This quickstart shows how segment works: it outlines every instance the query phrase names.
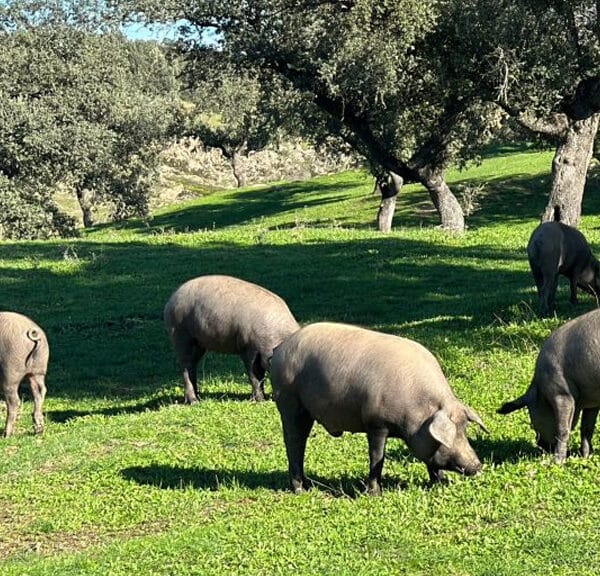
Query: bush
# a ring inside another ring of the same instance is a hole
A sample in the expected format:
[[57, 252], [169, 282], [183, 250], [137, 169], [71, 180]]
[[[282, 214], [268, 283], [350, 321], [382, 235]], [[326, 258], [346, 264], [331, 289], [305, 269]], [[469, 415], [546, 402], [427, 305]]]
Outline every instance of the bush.
[[75, 220], [61, 212], [52, 199], [49, 191], [37, 190], [31, 190], [26, 186], [20, 187], [7, 178], [0, 176], [0, 240], [33, 239], [45, 239], [55, 236], [65, 237], [78, 235], [75, 226]]

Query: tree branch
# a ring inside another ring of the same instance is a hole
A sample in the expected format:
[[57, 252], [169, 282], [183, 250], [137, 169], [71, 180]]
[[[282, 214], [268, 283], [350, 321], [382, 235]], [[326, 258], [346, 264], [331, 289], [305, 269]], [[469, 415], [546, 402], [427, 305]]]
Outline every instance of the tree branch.
[[371, 160], [384, 168], [397, 174], [407, 181], [418, 181], [419, 175], [405, 163], [389, 152], [386, 147], [378, 139], [371, 129], [368, 120], [363, 113], [357, 110], [353, 104], [345, 101], [341, 97], [332, 95], [323, 87], [318, 85], [316, 79], [317, 75], [306, 72], [300, 67], [292, 64], [290, 60], [282, 56], [274, 56], [268, 59], [267, 65], [285, 77], [298, 89], [304, 91], [309, 89], [314, 96], [315, 104], [350, 130], [368, 153]]
[[566, 114], [557, 113], [545, 118], [533, 117], [528, 113], [513, 107], [506, 103], [497, 101], [496, 104], [514, 120], [523, 127], [530, 131], [548, 138], [560, 138], [564, 136], [569, 126], [569, 120]]

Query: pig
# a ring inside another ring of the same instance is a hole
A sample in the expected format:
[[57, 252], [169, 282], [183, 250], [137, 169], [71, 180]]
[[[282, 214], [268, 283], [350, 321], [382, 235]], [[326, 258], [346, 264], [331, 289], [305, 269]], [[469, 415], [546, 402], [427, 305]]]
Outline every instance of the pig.
[[594, 310], [568, 322], [552, 333], [542, 346], [537, 358], [533, 378], [525, 394], [514, 400], [504, 404], [497, 410], [501, 414], [507, 414], [525, 407], [529, 410], [531, 424], [536, 433], [537, 444], [542, 450], [554, 453], [555, 462], [561, 463], [565, 462], [570, 431], [575, 428], [580, 414], [582, 414], [580, 452], [586, 458], [592, 451], [592, 438], [600, 404], [600, 310]]
[[33, 422], [36, 435], [42, 433], [44, 428], [42, 408], [46, 392], [45, 380], [49, 355], [49, 345], [44, 331], [28, 317], [14, 312], [2, 311], [0, 315], [0, 385], [6, 401], [7, 414], [4, 437], [10, 437], [14, 431], [15, 423], [19, 412], [20, 402], [18, 393], [21, 382], [27, 377], [34, 400]]
[[593, 295], [599, 296], [600, 292], [599, 276], [600, 272], [600, 264], [593, 254], [583, 234], [576, 229], [560, 222], [548, 222], [540, 224], [533, 232], [528, 243], [527, 252], [530, 266], [538, 291], [540, 316], [549, 316], [555, 311], [555, 299], [559, 274], [566, 276], [570, 282], [570, 300], [572, 304], [577, 304], [577, 286]]
[[307, 439], [315, 419], [334, 437], [341, 436], [344, 431], [366, 433], [369, 447], [370, 468], [367, 488], [370, 494], [381, 494], [381, 478], [387, 437], [401, 437], [418, 459], [426, 463], [432, 483], [443, 480], [443, 470], [454, 470], [470, 476], [478, 473], [482, 466], [465, 433], [468, 422], [474, 422], [487, 431], [480, 417], [455, 397], [436, 359], [425, 347], [411, 340], [344, 324], [323, 322], [308, 325], [288, 337], [274, 352], [271, 364], [271, 379], [274, 399], [280, 414], [288, 462], [291, 487], [296, 494], [308, 486], [304, 472], [304, 456]]
[[234, 277], [221, 275], [205, 275], [185, 282], [170, 297], [164, 309], [164, 319], [167, 331], [172, 342], [182, 371], [186, 403], [192, 404], [198, 401], [197, 364], [207, 351], [239, 355], [243, 360], [252, 388], [252, 398], [257, 401], [264, 400], [264, 378], [273, 349], [300, 327], [284, 300], [275, 294], [260, 286]]

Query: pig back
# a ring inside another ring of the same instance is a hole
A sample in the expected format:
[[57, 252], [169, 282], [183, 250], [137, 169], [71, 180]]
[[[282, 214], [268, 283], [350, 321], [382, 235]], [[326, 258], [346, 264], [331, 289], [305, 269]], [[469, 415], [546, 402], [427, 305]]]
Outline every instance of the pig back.
[[417, 427], [436, 410], [455, 399], [436, 359], [428, 350], [414, 341], [343, 324], [319, 323], [304, 327], [284, 341], [273, 356], [271, 369], [274, 398], [297, 397], [310, 414], [331, 432], [348, 431], [364, 431], [371, 425], [386, 424], [405, 433]]
[[584, 235], [577, 229], [560, 222], [546, 222], [539, 225], [532, 233], [528, 246], [528, 252], [529, 260], [539, 266], [552, 265], [561, 272], [568, 273], [574, 265], [580, 268], [588, 264], [592, 257], [591, 249]]
[[49, 347], [45, 333], [38, 325], [26, 316], [13, 312], [0, 312], [0, 366], [5, 375], [11, 374], [15, 376], [30, 374], [46, 374], [49, 355]]
[[225, 353], [238, 353], [249, 347], [270, 351], [288, 335], [298, 329], [298, 325], [287, 305], [279, 296], [257, 285], [229, 276], [212, 275], [199, 277], [186, 282], [173, 293], [165, 308], [165, 319], [168, 329], [175, 327], [184, 328], [196, 339], [199, 345], [209, 350]]
[[549, 391], [550, 386], [566, 385], [580, 407], [593, 406], [600, 406], [600, 310], [593, 310], [567, 323], [553, 332], [543, 345], [538, 356], [535, 371], [535, 382], [543, 390]]

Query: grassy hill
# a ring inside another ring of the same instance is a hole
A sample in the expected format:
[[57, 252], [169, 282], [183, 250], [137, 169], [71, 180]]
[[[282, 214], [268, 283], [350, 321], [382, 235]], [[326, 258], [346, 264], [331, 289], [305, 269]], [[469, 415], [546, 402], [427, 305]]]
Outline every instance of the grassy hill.
[[[560, 282], [558, 318], [539, 320], [535, 315], [536, 297], [524, 249], [546, 201], [551, 154], [510, 151], [489, 156], [480, 166], [448, 175], [454, 188], [484, 186], [465, 236], [448, 236], [440, 231], [426, 194], [419, 187], [408, 186], [400, 196], [393, 232], [384, 236], [373, 230], [378, 198], [372, 194], [372, 180], [360, 172], [214, 194], [157, 212], [150, 221], [98, 227], [79, 240], [0, 244], [0, 293], [3, 308], [25, 312], [45, 327], [51, 344], [45, 435], [33, 437], [30, 415], [33, 406], [26, 389], [17, 435], [0, 443], [0, 575], [84, 574], [113, 575], [270, 574], [596, 574], [600, 565], [599, 456], [585, 460], [573, 455], [562, 468], [536, 452], [526, 413], [498, 416], [495, 409], [527, 388], [540, 344], [561, 323], [597, 306], [585, 295], [576, 309], [568, 303], [567, 281]], [[275, 403], [252, 404], [241, 361], [235, 357], [208, 355], [202, 365], [201, 403], [184, 407], [177, 366], [162, 324], [162, 309], [170, 293], [187, 278], [210, 273], [226, 273], [259, 283], [284, 297], [301, 323], [326, 320], [350, 322], [416, 339], [435, 353], [458, 396], [480, 413], [492, 434], [470, 429], [472, 443], [484, 463], [483, 473], [475, 478], [452, 477], [448, 485], [429, 487], [425, 465], [415, 459], [400, 440], [388, 441], [382, 498], [362, 495], [369, 466], [366, 437], [347, 434], [336, 440], [316, 425], [308, 442], [306, 470], [317, 486], [299, 497], [288, 491], [285, 451]], [[600, 205], [597, 180], [590, 181], [581, 228], [600, 255]]]

